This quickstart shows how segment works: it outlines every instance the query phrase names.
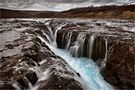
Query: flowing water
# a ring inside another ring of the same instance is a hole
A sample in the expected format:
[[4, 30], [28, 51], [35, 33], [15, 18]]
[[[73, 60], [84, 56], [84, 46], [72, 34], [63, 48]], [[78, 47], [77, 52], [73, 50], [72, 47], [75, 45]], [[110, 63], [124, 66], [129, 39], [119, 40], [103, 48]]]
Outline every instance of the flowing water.
[[84, 81], [86, 86], [86, 88], [85, 86], [86, 90], [113, 90], [111, 86], [104, 80], [100, 74], [100, 70], [97, 66], [91, 59], [83, 57], [79, 58], [76, 58], [72, 57], [68, 51], [64, 49], [52, 48], [52, 49], [55, 53], [56, 54], [60, 56], [67, 61], [70, 66], [77, 72], [79, 73], [81, 77]]
[[[113, 90], [112, 86], [109, 85], [103, 78], [100, 74], [100, 68], [94, 63], [96, 62], [92, 62], [94, 61], [88, 58], [82, 57], [78, 58], [72, 57], [72, 55], [65, 49], [59, 49], [55, 46], [54, 45], [52, 42], [50, 45], [48, 43], [49, 49], [50, 47], [52, 51], [57, 55], [61, 57], [68, 62], [69, 65], [78, 73], [79, 73], [83, 81], [81, 83], [83, 82], [85, 84], [83, 84], [85, 89], [88, 90]], [[45, 42], [46, 43], [47, 43], [44, 39], [40, 37], [41, 41]]]
[[[83, 81], [81, 81], [80, 83], [84, 82], [83, 83], [84, 87], [85, 90], [113, 90], [113, 87], [106, 82], [103, 78], [100, 73], [100, 69], [92, 59], [84, 57], [79, 57], [78, 59], [78, 54], [79, 50], [78, 52], [79, 46], [81, 49], [81, 50], [84, 48], [81, 48], [82, 47], [86, 36], [83, 33], [79, 34], [76, 42], [74, 46], [70, 47], [69, 46], [71, 35], [73, 33], [69, 34], [69, 40], [67, 46], [66, 44], [66, 49], [61, 49], [57, 48], [56, 42], [57, 32], [57, 31], [61, 29], [64, 25], [63, 25], [57, 29], [54, 34], [54, 41], [50, 44], [43, 38], [39, 36], [39, 38], [42, 42], [46, 43], [53, 52], [57, 55], [61, 57], [68, 62], [68, 63], [71, 67], [73, 69], [78, 73], [79, 73]], [[89, 49], [89, 55], [90, 53], [89, 57], [91, 57], [93, 42], [94, 44], [94, 36], [92, 36], [89, 41], [90, 46]], [[75, 57], [72, 56], [71, 53], [74, 53], [75, 55]], [[69, 52], [68, 49], [68, 48], [70, 48]]]

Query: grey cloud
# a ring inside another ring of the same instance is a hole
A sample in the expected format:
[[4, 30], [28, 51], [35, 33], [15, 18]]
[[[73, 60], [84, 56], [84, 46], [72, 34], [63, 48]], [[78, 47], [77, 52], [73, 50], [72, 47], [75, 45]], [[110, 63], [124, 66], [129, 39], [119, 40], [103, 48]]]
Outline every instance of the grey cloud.
[[88, 1], [90, 0], [45, 0], [48, 2], [55, 2], [68, 3], [79, 3]]
[[0, 0], [0, 8], [4, 8], [17, 9], [27, 9], [32, 10], [30, 9], [43, 10], [57, 10], [55, 11], [59, 10], [57, 11], [65, 10], [78, 7], [84, 7], [92, 5], [97, 5], [113, 3], [117, 4], [118, 3], [127, 3], [125, 2], [131, 3], [135, 3], [135, 0]]

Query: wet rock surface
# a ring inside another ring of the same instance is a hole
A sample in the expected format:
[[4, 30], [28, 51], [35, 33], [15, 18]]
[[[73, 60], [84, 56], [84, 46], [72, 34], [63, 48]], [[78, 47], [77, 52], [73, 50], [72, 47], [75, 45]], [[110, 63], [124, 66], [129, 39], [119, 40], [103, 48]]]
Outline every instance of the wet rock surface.
[[56, 40], [57, 48], [65, 48], [75, 57], [83, 57], [92, 58], [97, 64], [101, 69], [101, 73], [106, 81], [115, 87], [114, 88], [123, 90], [124, 89], [129, 89], [133, 90], [135, 86], [134, 81], [134, 69], [135, 47], [135, 26], [133, 21], [125, 20], [91, 20], [83, 19], [85, 20], [71, 19], [1, 19], [0, 26], [0, 78], [0, 89], [15, 89], [19, 88], [24, 89], [37, 89], [41, 90], [45, 89], [48, 90], [53, 89], [70, 90], [74, 89], [78, 90], [82, 90], [83, 87], [77, 78], [82, 78], [79, 74], [70, 68], [66, 61], [59, 56], [55, 55], [52, 50], [47, 45]]
[[[47, 89], [45, 90], [56, 89], [62, 89], [68, 90], [75, 89], [82, 90], [83, 88], [82, 86], [79, 82], [75, 77], [76, 77], [80, 78], [75, 71], [71, 69], [67, 62], [60, 57], [54, 54], [51, 50], [46, 44], [46, 43], [41, 41], [37, 36], [43, 37], [46, 41], [47, 37], [43, 35], [43, 30], [45, 34], [49, 32], [44, 24], [40, 22], [40, 23], [33, 21], [14, 20], [10, 20], [2, 19], [0, 23], [1, 23], [0, 30], [3, 30], [0, 35], [0, 62], [0, 89], [9, 90], [20, 89], [24, 90], [25, 89], [36, 89], [40, 90]], [[11, 29], [8, 32], [7, 29]], [[9, 33], [12, 32], [14, 33]]]
[[[113, 50], [111, 51], [112, 55], [111, 53], [110, 56], [109, 55], [108, 60], [106, 64], [106, 68], [104, 68], [102, 72], [105, 77], [108, 76], [109, 76], [109, 77], [105, 79], [109, 82], [112, 82], [112, 84], [120, 88], [121, 89], [126, 89], [133, 90], [135, 86], [134, 81], [134, 63], [135, 53], [134, 55], [135, 51], [134, 50], [135, 48], [133, 43], [126, 42], [128, 43], [120, 42], [118, 42], [113, 45]], [[132, 47], [132, 51], [131, 49]]]

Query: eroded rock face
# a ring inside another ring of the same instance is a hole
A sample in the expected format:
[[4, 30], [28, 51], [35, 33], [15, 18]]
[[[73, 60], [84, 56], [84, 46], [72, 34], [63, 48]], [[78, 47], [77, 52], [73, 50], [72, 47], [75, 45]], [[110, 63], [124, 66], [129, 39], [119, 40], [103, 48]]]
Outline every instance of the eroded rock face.
[[[77, 57], [86, 57], [91, 58], [98, 64], [101, 69], [101, 72], [105, 80], [109, 82], [111, 84], [117, 89], [129, 89], [133, 90], [135, 86], [134, 81], [134, 72], [135, 44], [135, 35], [133, 31], [132, 33], [131, 27], [134, 27], [134, 25], [127, 21], [120, 22], [116, 20], [117, 21], [112, 21], [117, 24], [111, 26], [110, 24], [107, 24], [108, 22], [105, 23], [96, 21], [93, 20], [91, 24], [83, 24], [83, 25], [78, 23], [74, 24], [70, 23], [63, 27], [62, 30], [58, 31], [57, 36], [57, 44], [59, 48], [66, 48], [71, 52], [72, 56]], [[121, 23], [123, 23], [123, 25], [118, 25]], [[128, 28], [127, 29], [126, 31], [124, 27]]]
[[126, 89], [133, 90], [135, 86], [134, 79], [134, 65], [135, 51], [135, 47], [133, 46], [133, 42], [131, 45], [131, 42], [129, 43], [118, 42], [113, 45], [113, 50], [110, 55], [106, 64], [106, 66], [102, 71], [103, 76], [107, 78], [104, 79], [111, 83], [115, 86], [121, 89]]
[[[74, 79], [76, 78], [80, 78], [78, 74], [73, 70], [70, 67], [65, 60], [64, 60], [60, 57], [54, 54], [51, 50], [46, 44], [48, 42], [49, 44], [49, 40], [48, 38], [44, 33], [50, 34], [50, 33], [47, 27], [43, 23], [31, 21], [20, 20], [10, 20], [2, 19], [0, 23], [1, 23], [0, 28], [1, 31], [0, 36], [0, 47], [0, 54], [1, 52], [0, 59], [0, 87], [2, 89], [10, 90], [13, 89], [17, 89], [19, 88], [23, 90], [26, 89], [31, 89], [35, 88], [39, 90], [43, 90], [44, 89], [48, 90], [53, 89], [70, 90], [72, 89], [83, 90], [83, 87], [78, 80]], [[47, 42], [43, 42], [43, 38], [45, 41]], [[11, 30], [9, 32], [8, 28], [9, 29]]]

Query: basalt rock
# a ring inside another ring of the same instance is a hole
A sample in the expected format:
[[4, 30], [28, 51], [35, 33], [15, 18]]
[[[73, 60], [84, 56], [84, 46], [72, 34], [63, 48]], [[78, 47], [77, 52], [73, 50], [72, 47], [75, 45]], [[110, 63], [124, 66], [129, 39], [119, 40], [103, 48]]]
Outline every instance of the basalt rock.
[[[62, 89], [69, 90], [74, 89], [83, 90], [83, 87], [78, 80], [77, 80], [73, 77], [77, 77], [80, 78], [78, 74], [73, 70], [70, 67], [65, 60], [64, 60], [60, 57], [54, 54], [51, 50], [46, 44], [48, 43], [47, 39], [44, 35], [44, 33], [48, 33], [47, 27], [40, 23], [36, 22], [29, 21], [29, 23], [26, 21], [20, 20], [22, 21], [16, 20], [17, 21], [12, 20], [8, 20], [4, 19], [6, 20], [0, 20], [1, 22], [6, 24], [1, 24], [1, 28], [6, 29], [7, 27], [10, 28], [10, 31], [2, 32], [0, 34], [1, 34], [0, 38], [2, 38], [3, 42], [0, 42], [0, 48], [1, 52], [0, 59], [1, 63], [0, 64], [0, 80], [1, 84], [0, 85], [0, 89], [13, 90], [18, 89], [18, 88], [22, 90], [27, 89], [31, 89], [36, 88], [40, 90], [41, 89], [48, 89], [46, 90], [55, 89], [59, 89], [64, 90]], [[20, 27], [16, 27], [16, 23], [17, 24], [19, 23]], [[41, 38], [38, 37], [42, 37], [46, 42], [43, 42]], [[7, 35], [8, 39], [7, 37], [3, 35]], [[26, 28], [28, 29], [23, 29]]]
[[35, 85], [38, 79], [38, 77], [36, 73], [32, 71], [30, 71], [24, 76], [26, 76], [28, 80], [33, 84], [31, 85]]
[[45, 82], [43, 83], [45, 84], [44, 87], [40, 88], [40, 90], [44, 90], [42, 89], [49, 90], [54, 89], [54, 88], [58, 90], [73, 90], [71, 89], [80, 90], [84, 89], [79, 87], [81, 86], [74, 81], [76, 80], [69, 78], [71, 79], [66, 79], [62, 77], [58, 77], [57, 75], [53, 74], [52, 74], [50, 78], [49, 76], [49, 79]]
[[134, 55], [135, 51], [135, 47], [134, 47], [132, 42], [126, 43], [120, 42], [116, 42], [118, 43], [114, 43], [112, 52], [111, 53], [106, 64], [106, 66], [102, 71], [102, 73], [106, 81], [108, 81], [108, 82], [113, 84], [117, 89], [122, 89], [122, 90], [124, 89], [133, 90], [135, 86], [134, 75], [134, 63], [135, 53]]

